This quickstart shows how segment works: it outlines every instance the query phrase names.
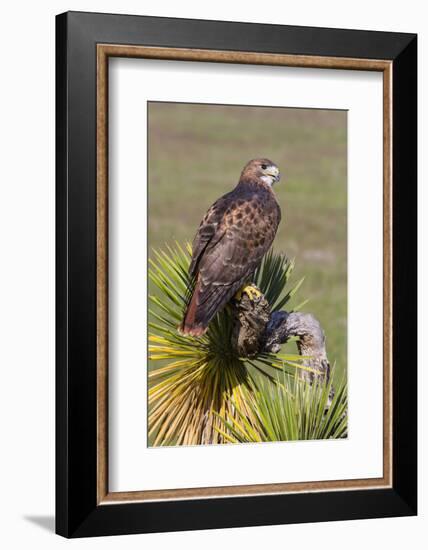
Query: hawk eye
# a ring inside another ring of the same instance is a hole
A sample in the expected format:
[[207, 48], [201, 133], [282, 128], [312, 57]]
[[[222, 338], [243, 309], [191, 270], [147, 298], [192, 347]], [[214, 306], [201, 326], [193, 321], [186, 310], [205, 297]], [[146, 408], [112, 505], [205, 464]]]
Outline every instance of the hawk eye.
[[267, 169], [267, 165], [266, 164], [262, 164], [261, 167], [264, 171], [265, 170]]

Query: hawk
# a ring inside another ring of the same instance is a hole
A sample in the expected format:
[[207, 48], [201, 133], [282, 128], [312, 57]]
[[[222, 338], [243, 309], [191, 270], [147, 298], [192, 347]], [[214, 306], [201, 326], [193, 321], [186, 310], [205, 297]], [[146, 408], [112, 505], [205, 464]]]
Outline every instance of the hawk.
[[183, 334], [198, 337], [205, 333], [211, 320], [251, 279], [254, 272], [273, 242], [281, 217], [281, 212], [272, 187], [280, 178], [279, 168], [268, 159], [261, 158], [249, 161], [241, 172], [240, 180], [234, 189], [220, 198], [211, 206], [202, 220], [193, 242], [189, 274], [193, 282], [182, 322], [179, 329]]

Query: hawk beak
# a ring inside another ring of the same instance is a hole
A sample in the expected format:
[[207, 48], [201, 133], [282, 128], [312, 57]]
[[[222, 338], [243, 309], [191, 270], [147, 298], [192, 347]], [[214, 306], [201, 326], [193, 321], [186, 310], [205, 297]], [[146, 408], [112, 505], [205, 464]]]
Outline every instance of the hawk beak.
[[280, 180], [281, 176], [281, 175], [277, 167], [271, 167], [267, 173], [267, 175], [271, 176], [273, 177], [275, 182], [277, 182]]

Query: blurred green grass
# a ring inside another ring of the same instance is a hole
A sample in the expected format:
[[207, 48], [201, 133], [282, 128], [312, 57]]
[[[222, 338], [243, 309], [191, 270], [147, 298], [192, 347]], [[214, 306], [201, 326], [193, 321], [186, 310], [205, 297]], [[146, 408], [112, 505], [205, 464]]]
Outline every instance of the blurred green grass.
[[148, 200], [149, 216], [148, 227], [149, 249], [163, 247], [166, 243], [191, 241], [203, 215], [211, 204], [220, 196], [233, 188], [245, 163], [252, 158], [267, 157], [279, 165], [283, 179], [274, 187], [282, 211], [282, 219], [274, 244], [275, 249], [296, 260], [294, 281], [305, 275], [305, 281], [294, 299], [296, 305], [304, 299], [310, 299], [304, 310], [314, 314], [320, 321], [326, 334], [329, 359], [337, 364], [336, 376], [346, 368], [347, 342], [347, 114], [343, 111], [188, 104], [150, 102], [148, 109], [148, 127], [149, 185]]

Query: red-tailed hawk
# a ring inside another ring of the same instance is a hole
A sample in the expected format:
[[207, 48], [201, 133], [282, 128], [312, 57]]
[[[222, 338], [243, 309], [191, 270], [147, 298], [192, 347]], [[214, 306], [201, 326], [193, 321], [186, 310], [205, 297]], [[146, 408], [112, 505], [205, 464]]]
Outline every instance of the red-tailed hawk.
[[274, 239], [281, 217], [281, 211], [271, 186], [281, 178], [278, 167], [269, 160], [264, 158], [252, 160], [244, 167], [238, 184], [233, 190], [217, 200], [207, 212], [200, 225], [193, 242], [191, 263], [188, 271], [194, 283], [180, 329], [181, 333], [200, 337], [207, 329], [209, 323], [212, 319], [251, 278], [255, 270], [261, 262], [263, 256], [269, 249]]

